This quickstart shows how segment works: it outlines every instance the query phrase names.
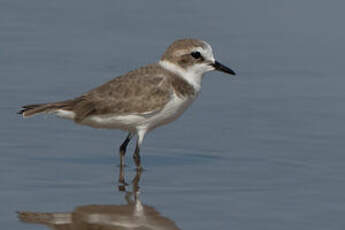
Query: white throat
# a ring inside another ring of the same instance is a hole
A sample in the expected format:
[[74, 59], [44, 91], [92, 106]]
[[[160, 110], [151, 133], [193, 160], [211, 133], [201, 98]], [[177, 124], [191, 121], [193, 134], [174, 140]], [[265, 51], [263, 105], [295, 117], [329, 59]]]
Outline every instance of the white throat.
[[194, 68], [190, 68], [186, 70], [175, 64], [171, 62], [163, 60], [164, 61], [159, 61], [159, 64], [164, 68], [171, 72], [175, 73], [180, 76], [193, 86], [193, 88], [197, 91], [195, 92], [199, 92], [201, 88], [201, 83], [204, 73], [205, 72], [199, 71], [198, 71]]

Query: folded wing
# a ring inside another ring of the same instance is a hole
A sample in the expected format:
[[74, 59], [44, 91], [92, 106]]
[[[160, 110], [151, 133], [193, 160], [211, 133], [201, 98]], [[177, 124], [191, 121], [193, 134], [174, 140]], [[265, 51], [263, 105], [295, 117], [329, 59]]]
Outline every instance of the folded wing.
[[88, 116], [93, 115], [113, 114], [115, 115], [142, 114], [143, 115], [159, 111], [167, 104], [172, 94], [172, 90], [168, 83], [169, 79], [159, 71], [159, 66], [155, 65], [149, 65], [114, 79], [97, 88], [90, 91], [80, 97], [75, 99], [73, 107], [69, 109], [76, 114], [75, 119], [77, 123], [83, 120]]

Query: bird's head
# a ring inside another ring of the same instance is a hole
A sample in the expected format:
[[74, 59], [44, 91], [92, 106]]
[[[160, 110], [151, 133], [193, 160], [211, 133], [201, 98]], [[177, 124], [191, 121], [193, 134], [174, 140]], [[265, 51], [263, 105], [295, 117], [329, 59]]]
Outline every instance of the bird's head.
[[176, 68], [176, 70], [179, 69], [179, 72], [184, 71], [193, 75], [198, 75], [202, 76], [206, 72], [215, 70], [223, 72], [231, 75], [235, 75], [235, 72], [229, 68], [219, 62], [215, 60], [214, 54], [211, 46], [206, 42], [201, 40], [195, 39], [183, 39], [181, 40], [177, 40], [172, 43], [164, 53], [161, 58], [160, 63], [166, 66], [170, 65], [170, 69]]

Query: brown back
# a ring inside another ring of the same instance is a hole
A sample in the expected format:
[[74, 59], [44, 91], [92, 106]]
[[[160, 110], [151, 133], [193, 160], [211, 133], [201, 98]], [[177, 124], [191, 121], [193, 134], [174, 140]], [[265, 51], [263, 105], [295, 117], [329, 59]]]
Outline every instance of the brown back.
[[86, 93], [80, 97], [73, 100], [73, 105], [71, 108], [65, 107], [75, 112], [76, 116], [75, 120], [79, 122], [91, 115], [112, 114], [118, 115], [137, 114], [144, 114], [156, 112], [162, 109], [168, 102], [173, 92], [174, 92], [180, 97], [191, 96], [195, 94], [194, 88], [186, 81], [177, 75], [164, 69], [158, 64], [152, 64], [140, 68], [118, 77]]

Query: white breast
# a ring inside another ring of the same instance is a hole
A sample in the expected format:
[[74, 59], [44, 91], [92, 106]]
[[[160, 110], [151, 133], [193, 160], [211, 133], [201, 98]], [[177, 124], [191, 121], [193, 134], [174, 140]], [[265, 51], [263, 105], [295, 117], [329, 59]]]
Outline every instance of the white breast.
[[150, 130], [157, 127], [171, 122], [177, 119], [188, 107], [191, 103], [195, 100], [196, 96], [192, 97], [179, 97], [175, 94], [174, 94], [171, 99], [160, 112], [153, 115], [152, 117], [148, 118], [144, 125], [147, 125], [149, 130]]

